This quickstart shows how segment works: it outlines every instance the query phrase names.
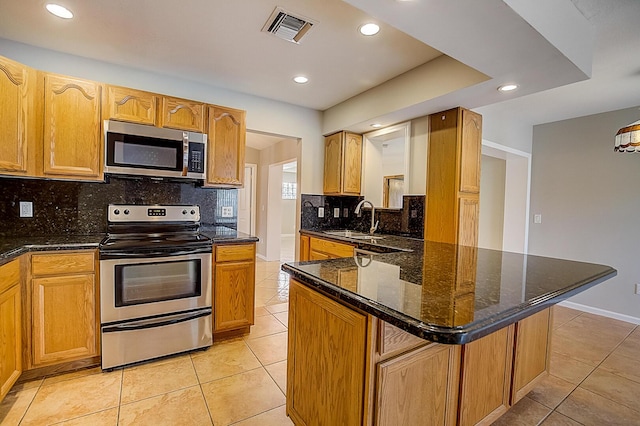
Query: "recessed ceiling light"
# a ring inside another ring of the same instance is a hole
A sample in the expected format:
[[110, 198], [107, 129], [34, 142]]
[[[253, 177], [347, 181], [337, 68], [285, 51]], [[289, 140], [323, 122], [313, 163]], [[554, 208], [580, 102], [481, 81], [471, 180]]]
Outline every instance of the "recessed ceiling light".
[[518, 85], [516, 84], [506, 84], [499, 87], [498, 88], [499, 91], [503, 92], [507, 92], [516, 90], [518, 87]]
[[46, 9], [51, 13], [56, 16], [65, 19], [69, 19], [73, 18], [73, 13], [68, 9], [63, 6], [56, 4], [50, 3], [46, 5]]
[[363, 25], [359, 28], [360, 33], [366, 36], [371, 36], [376, 34], [379, 32], [380, 28], [377, 24], [372, 23], [368, 23]]
[[302, 84], [303, 84], [308, 82], [308, 78], [304, 76], [297, 76], [292, 79], [297, 83]]
[[378, 123], [374, 123], [370, 125], [372, 126], [370, 127], [376, 128], [378, 128], [382, 127], [382, 124]]

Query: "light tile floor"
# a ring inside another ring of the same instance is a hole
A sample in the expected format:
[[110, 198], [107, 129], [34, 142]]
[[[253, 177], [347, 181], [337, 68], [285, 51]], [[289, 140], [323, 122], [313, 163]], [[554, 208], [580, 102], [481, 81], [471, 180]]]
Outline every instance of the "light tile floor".
[[[280, 271], [280, 263], [258, 261], [256, 267], [256, 319], [249, 335], [215, 344], [207, 350], [104, 373], [97, 368], [17, 384], [0, 405], [0, 425], [7, 425], [212, 425], [278, 426], [292, 424], [285, 414], [288, 276]], [[555, 311], [550, 374], [542, 383], [494, 424], [499, 425], [640, 425], [640, 326], [556, 306]]]

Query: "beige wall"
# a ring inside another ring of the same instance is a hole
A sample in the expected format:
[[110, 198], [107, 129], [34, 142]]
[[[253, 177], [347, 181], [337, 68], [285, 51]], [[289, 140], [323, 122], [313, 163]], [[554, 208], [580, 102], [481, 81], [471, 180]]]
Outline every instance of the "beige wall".
[[504, 209], [505, 199], [506, 160], [485, 155], [482, 155], [481, 164], [481, 179], [480, 194], [481, 198], [480, 205], [478, 246], [484, 248], [502, 250], [503, 242]]
[[[621, 154], [613, 152], [614, 136], [618, 129], [637, 120], [640, 114], [637, 107], [536, 126], [533, 130], [532, 173], [529, 248], [529, 253], [611, 265], [618, 270], [618, 276], [571, 298], [572, 302], [640, 319], [640, 295], [634, 295], [636, 283], [640, 282], [640, 263], [638, 259], [640, 232], [637, 218], [640, 211], [640, 193], [634, 186], [640, 182], [640, 154]], [[542, 215], [542, 224], [533, 224], [534, 213]]]

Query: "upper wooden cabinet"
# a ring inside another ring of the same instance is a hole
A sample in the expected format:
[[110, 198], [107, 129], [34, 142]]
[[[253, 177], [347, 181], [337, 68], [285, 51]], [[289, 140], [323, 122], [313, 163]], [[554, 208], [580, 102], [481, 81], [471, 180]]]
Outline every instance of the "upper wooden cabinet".
[[162, 127], [197, 132], [204, 132], [204, 121], [205, 103], [178, 98], [163, 96], [161, 102], [159, 126]]
[[212, 185], [221, 186], [242, 187], [244, 178], [244, 167], [246, 136], [246, 111], [210, 105], [208, 109], [208, 124], [207, 128], [208, 138], [208, 160], [207, 183]]
[[357, 134], [342, 131], [325, 137], [324, 175], [323, 190], [324, 194], [341, 195], [360, 195], [361, 189], [362, 153], [362, 136]]
[[0, 163], [0, 174], [21, 175], [35, 175], [35, 152], [36, 130], [34, 104], [35, 94], [36, 72], [22, 64], [0, 57], [0, 118]]
[[102, 152], [101, 99], [102, 87], [100, 83], [51, 74], [44, 74], [43, 150], [42, 175], [46, 177], [69, 178], [80, 180], [102, 180]]
[[460, 107], [430, 115], [429, 146], [428, 153], [425, 228], [424, 236], [426, 240], [471, 246], [477, 246], [478, 237], [481, 144], [482, 132], [482, 117], [476, 113]]
[[104, 119], [110, 119], [150, 125], [156, 125], [157, 121], [157, 110], [158, 100], [160, 96], [156, 94], [128, 88], [108, 85], [106, 91], [104, 113]]

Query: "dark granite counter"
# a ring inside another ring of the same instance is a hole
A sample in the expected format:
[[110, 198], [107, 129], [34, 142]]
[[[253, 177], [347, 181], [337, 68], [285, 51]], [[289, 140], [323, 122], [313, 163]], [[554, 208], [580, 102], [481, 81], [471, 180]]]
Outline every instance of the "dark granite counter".
[[[24, 237], [0, 238], [0, 265], [4, 264], [25, 253], [36, 251], [76, 250], [85, 249], [97, 249], [105, 234], [94, 234], [90, 235], [60, 235]], [[222, 226], [202, 228], [200, 232], [212, 239], [213, 243], [233, 243], [254, 242], [258, 241], [258, 238], [245, 234], [234, 229]]]
[[212, 226], [204, 227], [204, 226], [200, 228], [200, 233], [210, 238], [214, 244], [221, 243], [239, 243], [256, 242], [260, 239], [254, 236], [240, 232], [235, 229], [223, 226]]
[[92, 235], [60, 235], [44, 236], [26, 237], [0, 238], [0, 265], [10, 261], [24, 253], [32, 251], [80, 250], [81, 249], [97, 249], [101, 241], [104, 237], [104, 234], [94, 234]]
[[[615, 276], [618, 272], [609, 266], [430, 242], [386, 236], [374, 244], [388, 244], [407, 251], [367, 256], [358, 255], [351, 258], [283, 264], [282, 269], [304, 285], [314, 288], [422, 338], [447, 344], [464, 344], [486, 335], [535, 313]], [[366, 243], [342, 238], [332, 238], [356, 244], [365, 248]], [[318, 236], [328, 238], [326, 234], [317, 231]], [[302, 231], [313, 235], [314, 231]]]

